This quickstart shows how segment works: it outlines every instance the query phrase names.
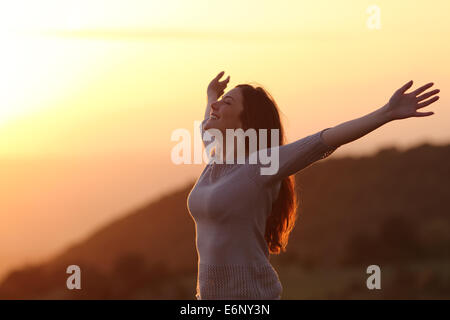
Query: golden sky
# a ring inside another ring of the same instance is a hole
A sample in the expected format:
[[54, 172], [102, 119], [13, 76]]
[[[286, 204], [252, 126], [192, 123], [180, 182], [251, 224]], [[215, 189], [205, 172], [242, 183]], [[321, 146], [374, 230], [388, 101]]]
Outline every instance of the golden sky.
[[366, 25], [368, 1], [319, 1], [311, 2], [289, 1], [207, 1], [46, 1], [10, 1], [0, 13], [2, 48], [0, 55], [0, 102], [0, 154], [49, 154], [130, 151], [168, 150], [170, 146], [170, 132], [179, 127], [191, 128], [193, 120], [202, 118], [206, 86], [212, 76], [222, 70], [231, 75], [230, 88], [239, 83], [256, 81], [271, 91], [287, 118], [285, 123], [291, 140], [323, 126], [334, 125], [369, 112], [385, 103], [395, 89], [411, 78], [420, 84], [433, 80], [442, 89], [441, 100], [433, 106], [436, 115], [426, 119], [411, 119], [401, 124], [396, 139], [387, 137], [369, 145], [376, 147], [386, 142], [409, 143], [421, 138], [448, 139], [449, 135], [443, 126], [450, 113], [443, 106], [447, 102], [444, 89], [448, 84], [450, 43], [446, 41], [450, 26], [446, 16], [450, 8], [449, 1], [434, 1], [432, 7], [428, 1], [377, 1], [381, 14], [381, 30], [369, 30]]
[[[170, 150], [177, 143], [170, 140], [172, 131], [181, 127], [193, 131], [193, 122], [203, 118], [206, 99], [206, 85], [222, 69], [231, 77], [228, 90], [240, 83], [257, 82], [264, 86], [274, 97], [283, 113], [289, 141], [366, 114], [385, 104], [395, 90], [411, 79], [415, 81], [414, 87], [433, 81], [441, 89], [440, 100], [423, 111], [435, 111], [432, 117], [410, 119], [389, 124], [355, 142], [341, 147], [334, 155], [370, 153], [387, 144], [405, 147], [424, 142], [448, 143], [450, 118], [448, 91], [450, 84], [449, 1], [323, 1], [196, 1], [102, 0], [70, 1], [5, 1], [0, 11], [0, 158], [25, 159], [21, 162], [9, 162], [12, 170], [0, 170], [0, 197], [7, 197], [9, 202], [0, 206], [0, 226], [8, 219], [9, 236], [24, 239], [15, 231], [29, 222], [28, 213], [35, 208], [34, 219], [45, 218], [49, 224], [63, 206], [72, 208], [64, 217], [76, 230], [64, 238], [65, 231], [45, 239], [63, 245], [137, 204], [162, 191], [155, 184], [169, 190], [199, 173], [200, 167], [173, 166], [170, 162]], [[47, 176], [33, 176], [37, 169], [26, 174], [22, 169], [39, 160], [76, 157], [91, 159], [78, 168], [77, 175], [62, 170], [49, 187], [45, 183]], [[370, 30], [366, 24], [369, 14], [365, 11], [373, 3], [380, 8], [381, 29]], [[24, 227], [30, 235], [22, 244], [23, 253], [32, 251], [33, 235]], [[74, 192], [86, 203], [75, 210], [71, 201]], [[170, 172], [178, 183], [169, 183], [161, 171]], [[40, 190], [26, 188], [32, 175]], [[35, 199], [29, 207], [19, 203], [22, 198]], [[64, 203], [52, 203], [51, 198], [66, 198]], [[117, 203], [111, 204], [108, 195], [116, 194]]]

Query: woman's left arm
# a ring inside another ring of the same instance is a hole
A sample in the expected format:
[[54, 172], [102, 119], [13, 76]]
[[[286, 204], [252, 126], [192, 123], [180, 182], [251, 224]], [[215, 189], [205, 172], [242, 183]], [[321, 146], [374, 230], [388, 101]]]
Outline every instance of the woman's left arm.
[[388, 122], [395, 120], [413, 117], [422, 117], [434, 114], [433, 112], [419, 112], [416, 110], [432, 104], [439, 99], [439, 96], [431, 97], [441, 90], [436, 89], [426, 93], [422, 93], [434, 85], [429, 83], [417, 89], [410, 93], [405, 93], [412, 85], [414, 81], [411, 80], [395, 92], [388, 102], [382, 107], [362, 117], [342, 123], [326, 130], [322, 134], [322, 138], [326, 144], [333, 147], [337, 147], [358, 139]]

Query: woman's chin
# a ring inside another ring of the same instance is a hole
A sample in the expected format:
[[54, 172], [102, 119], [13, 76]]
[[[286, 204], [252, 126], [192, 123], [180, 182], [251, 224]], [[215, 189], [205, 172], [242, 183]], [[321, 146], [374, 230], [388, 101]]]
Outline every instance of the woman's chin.
[[216, 121], [216, 120], [209, 118], [205, 124], [204, 128], [205, 130], [212, 129], [216, 129], [216, 126], [214, 122]]

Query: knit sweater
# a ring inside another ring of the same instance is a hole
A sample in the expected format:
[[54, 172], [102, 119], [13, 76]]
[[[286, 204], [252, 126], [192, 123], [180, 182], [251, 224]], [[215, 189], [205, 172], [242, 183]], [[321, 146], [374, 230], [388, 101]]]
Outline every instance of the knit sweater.
[[[212, 160], [206, 165], [188, 196], [187, 203], [189, 212], [195, 223], [198, 266], [196, 296], [197, 300], [214, 299], [280, 299], [283, 289], [277, 273], [270, 263], [268, 246], [264, 237], [267, 218], [271, 212], [272, 204], [277, 198], [283, 179], [305, 168], [316, 161], [327, 157], [337, 148], [326, 145], [322, 138], [322, 134], [327, 128], [291, 143], [269, 149], [269, 154], [277, 148], [279, 153], [279, 168], [277, 173], [270, 175], [262, 175], [260, 169], [269, 166], [258, 163], [254, 164], [247, 160], [245, 164], [235, 163], [216, 163]], [[205, 148], [208, 142], [204, 138], [206, 118], [201, 122], [200, 129]]]

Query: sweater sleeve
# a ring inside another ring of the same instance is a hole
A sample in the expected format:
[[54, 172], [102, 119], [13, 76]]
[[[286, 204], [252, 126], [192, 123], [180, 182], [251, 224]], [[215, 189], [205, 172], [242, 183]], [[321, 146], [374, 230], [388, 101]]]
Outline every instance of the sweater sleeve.
[[[325, 158], [332, 154], [338, 147], [332, 147], [327, 145], [324, 141], [322, 136], [323, 132], [330, 128], [326, 128], [308, 136], [295, 141], [291, 143], [280, 146], [270, 148], [262, 151], [271, 159], [271, 163], [267, 164], [260, 163], [258, 155], [258, 163], [253, 166], [252, 174], [257, 183], [266, 184], [272, 184], [280, 181], [289, 176], [294, 174], [307, 167], [311, 164], [317, 161]], [[275, 159], [270, 156], [278, 150], [278, 171], [276, 171], [277, 167], [275, 161]], [[268, 170], [269, 166], [274, 168], [270, 169], [271, 173], [262, 173], [262, 169]]]

